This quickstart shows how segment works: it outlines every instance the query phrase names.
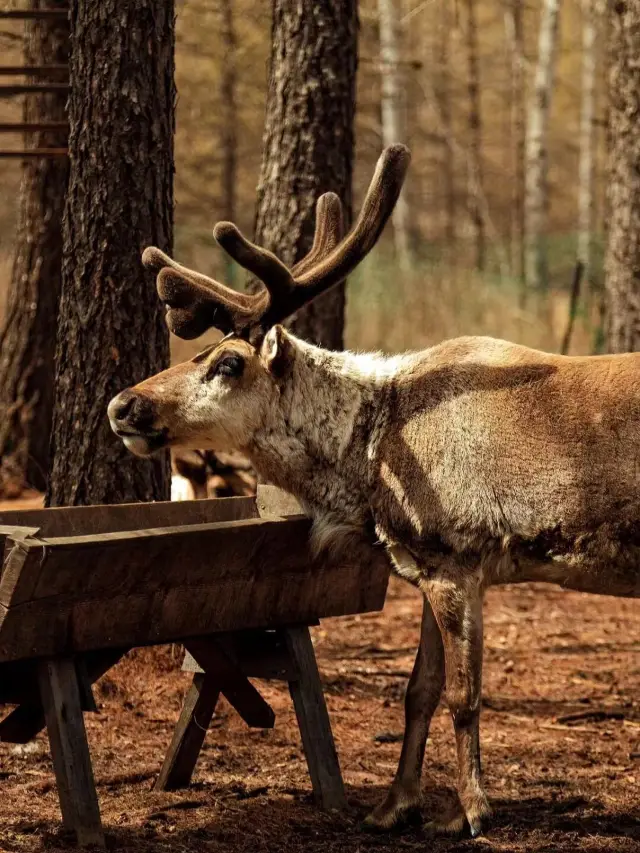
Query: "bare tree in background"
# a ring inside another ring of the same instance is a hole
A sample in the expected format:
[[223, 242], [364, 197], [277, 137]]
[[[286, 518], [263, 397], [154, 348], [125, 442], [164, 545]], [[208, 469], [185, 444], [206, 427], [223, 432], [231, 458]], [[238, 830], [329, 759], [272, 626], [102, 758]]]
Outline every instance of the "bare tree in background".
[[468, 87], [469, 105], [468, 120], [470, 136], [468, 167], [468, 207], [473, 229], [475, 252], [475, 268], [482, 271], [486, 264], [486, 243], [485, 226], [481, 202], [483, 194], [482, 145], [482, 127], [480, 93], [480, 81], [476, 0], [466, 0], [467, 19], [466, 28], [466, 41], [468, 72]]
[[[23, 166], [19, 219], [5, 325], [0, 334], [0, 494], [10, 497], [17, 496], [26, 485], [44, 490], [49, 466], [49, 441], [53, 404], [55, 333], [61, 281], [62, 244], [62, 219], [68, 176], [68, 161], [66, 157], [27, 159]], [[24, 63], [29, 66], [62, 65], [68, 63], [69, 25], [65, 18], [52, 17], [48, 19], [26, 21], [24, 38]], [[66, 92], [26, 95], [23, 113], [25, 123], [53, 122], [60, 126], [55, 130], [28, 134], [24, 144], [37, 148], [65, 147], [67, 143], [66, 118]], [[31, 0], [29, 8], [67, 9], [67, 0]]]
[[167, 499], [170, 495], [168, 453], [152, 460], [133, 458], [110, 430], [106, 414], [108, 402], [119, 391], [166, 367], [169, 361], [168, 333], [152, 276], [141, 265], [141, 251], [150, 244], [171, 252], [173, 208], [174, 60], [174, 8], [172, 0], [138, 0], [134, 3], [106, 0], [96, 3], [70, 0], [71, 35], [69, 121], [70, 176], [64, 222], [64, 253], [56, 354], [56, 400], [52, 430], [52, 469], [46, 499], [51, 506]]
[[[317, 197], [327, 191], [337, 192], [350, 218], [354, 136], [355, 88], [357, 60], [357, 0], [326, 0], [322, 3], [308, 5], [292, 0], [273, 0], [272, 46], [261, 174], [259, 183], [255, 233], [257, 242], [276, 253], [286, 265], [291, 265], [308, 252], [312, 245]], [[300, 312], [290, 324], [297, 335], [330, 349], [343, 349], [344, 307], [344, 285], [339, 285]]]
[[[513, 164], [512, 219], [511, 236], [511, 265], [515, 275], [519, 280], [524, 281], [525, 273], [525, 214], [524, 210], [525, 188], [526, 124], [526, 72], [524, 46], [523, 5], [521, 0], [510, 0], [505, 8], [505, 27], [511, 55], [510, 67], [511, 77], [510, 104], [510, 121]], [[527, 291], [523, 287], [522, 295]]]
[[[222, 157], [222, 201], [223, 219], [236, 222], [237, 147], [237, 123], [236, 82], [237, 76], [236, 63], [237, 46], [233, 10], [233, 0], [220, 0], [221, 23], [220, 36], [223, 54], [221, 67], [220, 90], [222, 112], [220, 118], [220, 142]], [[235, 267], [225, 253], [226, 267], [226, 280], [233, 287], [235, 275]]]
[[609, 130], [608, 199], [609, 219], [608, 242], [605, 262], [607, 301], [607, 330], [608, 348], [612, 352], [640, 351], [640, 61], [640, 0], [609, 4]]
[[595, 135], [594, 131], [596, 74], [596, 40], [598, 11], [598, 0], [582, 0], [582, 75], [578, 189], [578, 233], [577, 260], [582, 264], [585, 278], [589, 280], [591, 261], [592, 235], [594, 220], [594, 176], [593, 172]]
[[[380, 47], [382, 138], [383, 146], [406, 141], [405, 125], [406, 121], [406, 83], [403, 72], [404, 53], [402, 49], [399, 18], [400, 10], [396, 0], [378, 0], [378, 8]], [[401, 268], [407, 270], [410, 266], [409, 221], [409, 211], [406, 194], [404, 189], [397, 202], [392, 216], [395, 250]]]
[[534, 89], [528, 115], [527, 130], [525, 200], [525, 277], [527, 287], [533, 289], [547, 288], [548, 282], [547, 236], [546, 231], [548, 200], [548, 128], [554, 81], [559, 24], [560, 0], [544, 0], [539, 32], [537, 65], [535, 74]]
[[453, 104], [451, 62], [451, 39], [453, 24], [453, 17], [451, 5], [452, 0], [442, 0], [438, 11], [435, 55], [436, 67], [433, 73], [433, 97], [436, 105], [439, 139], [439, 148], [437, 176], [443, 199], [444, 223], [444, 238], [446, 249], [447, 263], [455, 265], [456, 255], [454, 249], [457, 236], [457, 210], [455, 188], [456, 145], [454, 141], [452, 108]]

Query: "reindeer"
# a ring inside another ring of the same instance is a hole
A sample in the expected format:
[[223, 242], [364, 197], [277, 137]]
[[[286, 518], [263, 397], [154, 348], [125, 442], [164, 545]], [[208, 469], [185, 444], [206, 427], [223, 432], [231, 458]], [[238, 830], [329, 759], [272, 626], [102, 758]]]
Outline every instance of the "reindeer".
[[298, 339], [280, 325], [289, 315], [346, 277], [374, 246], [396, 202], [409, 162], [409, 150], [398, 144], [383, 151], [355, 226], [343, 237], [341, 205], [335, 194], [324, 194], [317, 203], [315, 241], [309, 254], [291, 269], [250, 241], [231, 223], [218, 223], [213, 233], [225, 252], [265, 284], [258, 294], [241, 294], [177, 263], [154, 247], [144, 251], [143, 262], [157, 272], [157, 285], [171, 331], [190, 339], [215, 326], [226, 337], [187, 361], [124, 391], [111, 401], [108, 412], [112, 428], [132, 452], [143, 457], [174, 446], [243, 451], [263, 478], [293, 493], [313, 520], [313, 546], [343, 555], [384, 552], [398, 574], [422, 590], [424, 602], [420, 644], [405, 699], [406, 727], [398, 770], [387, 798], [366, 818], [368, 827], [386, 829], [408, 818], [419, 807], [421, 770], [430, 721], [444, 691], [455, 731], [458, 765], [458, 799], [453, 809], [430, 824], [434, 832], [479, 834], [491, 810], [482, 784], [479, 741], [484, 590], [493, 584], [546, 580], [569, 589], [631, 597], [640, 596], [640, 354], [565, 357], [486, 337], [460, 337], [421, 351], [392, 357], [327, 351]]

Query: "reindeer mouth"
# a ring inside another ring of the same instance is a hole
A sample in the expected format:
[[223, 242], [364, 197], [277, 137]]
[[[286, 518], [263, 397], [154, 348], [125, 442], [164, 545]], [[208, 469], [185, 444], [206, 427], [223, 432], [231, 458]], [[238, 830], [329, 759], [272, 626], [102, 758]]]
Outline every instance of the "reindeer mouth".
[[125, 430], [119, 428], [114, 430], [116, 435], [121, 438], [127, 449], [135, 455], [143, 457], [150, 456], [168, 446], [170, 440], [167, 428], [145, 431], [146, 432]]

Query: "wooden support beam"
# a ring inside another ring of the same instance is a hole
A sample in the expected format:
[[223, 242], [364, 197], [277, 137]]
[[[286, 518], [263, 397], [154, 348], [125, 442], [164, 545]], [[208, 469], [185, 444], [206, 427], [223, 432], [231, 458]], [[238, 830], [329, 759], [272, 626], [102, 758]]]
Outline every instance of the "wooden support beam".
[[39, 681], [64, 825], [75, 832], [79, 846], [105, 847], [98, 802], [82, 711], [75, 664], [73, 660], [68, 658], [43, 661], [39, 667]]
[[68, 157], [68, 148], [35, 148], [33, 149], [20, 150], [4, 149], [0, 149], [0, 158], [11, 159], [27, 159], [55, 157]]
[[36, 83], [14, 84], [0, 85], [0, 98], [5, 97], [12, 97], [27, 94], [42, 94], [61, 93], [68, 92], [71, 86], [66, 82], [48, 82], [46, 83]]
[[45, 77], [51, 74], [61, 73], [70, 71], [68, 64], [51, 64], [49, 65], [40, 65], [30, 66], [26, 65], [8, 66], [0, 66], [0, 76], [30, 76]]
[[67, 122], [58, 122], [53, 121], [49, 122], [21, 122], [9, 123], [11, 122], [0, 123], [0, 133], [26, 133], [49, 132], [68, 132], [69, 126]]
[[211, 722], [220, 693], [219, 687], [214, 678], [203, 673], [195, 673], [192, 685], [186, 696], [178, 723], [158, 777], [154, 785], [154, 790], [164, 791], [185, 788], [189, 786], [208, 728]]
[[233, 661], [213, 639], [195, 639], [186, 641], [186, 648], [204, 671], [214, 679], [220, 691], [250, 727], [261, 728], [272, 728], [275, 721], [275, 714], [269, 705]]
[[[267, 632], [239, 632], [225, 637], [222, 642], [212, 638], [187, 641], [187, 667], [195, 672], [192, 685], [184, 702], [180, 717], [155, 786], [155, 790], [171, 790], [188, 787], [219, 697], [221, 692], [249, 726], [261, 728], [272, 728], [275, 720], [274, 712], [245, 676], [235, 655], [238, 648], [251, 642], [248, 638]], [[289, 671], [289, 660], [284, 661], [280, 650], [270, 669], [282, 676], [281, 666]], [[268, 664], [263, 658], [261, 665], [263, 671], [269, 670]]]
[[11, 20], [31, 20], [35, 19], [44, 20], [49, 20], [53, 18], [66, 18], [69, 14], [68, 10], [62, 9], [17, 9], [13, 10], [4, 10], [0, 11], [0, 19]]
[[298, 627], [285, 630], [288, 648], [298, 672], [297, 680], [289, 682], [289, 686], [295, 709], [316, 802], [324, 809], [342, 809], [346, 807], [346, 801], [340, 768], [310, 634], [308, 627]]

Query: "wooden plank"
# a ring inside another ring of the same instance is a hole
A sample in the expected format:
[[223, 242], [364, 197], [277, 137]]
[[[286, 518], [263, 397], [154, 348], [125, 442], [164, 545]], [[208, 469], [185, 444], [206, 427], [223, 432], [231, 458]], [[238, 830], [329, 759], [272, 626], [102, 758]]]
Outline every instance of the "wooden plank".
[[213, 573], [218, 583], [228, 577], [256, 579], [264, 575], [265, 566], [282, 577], [291, 572], [309, 574], [307, 547], [310, 522], [303, 518], [284, 521], [279, 519], [252, 519], [228, 522], [61, 538], [42, 538], [32, 544], [26, 541], [23, 547], [39, 553], [42, 564], [40, 576], [31, 597], [73, 596], [77, 599], [127, 593], [143, 590], [149, 595], [159, 589], [168, 590], [179, 584], [204, 586], [211, 583]]
[[48, 94], [69, 92], [70, 88], [69, 84], [65, 82], [48, 82], [46, 83], [33, 83], [4, 85], [0, 85], [0, 98], [7, 97], [13, 97], [28, 94]]
[[0, 76], [32, 76], [45, 77], [49, 75], [64, 72], [68, 74], [69, 70], [68, 64], [50, 64], [46, 65], [28, 65], [6, 66], [0, 66]]
[[193, 678], [193, 682], [186, 696], [178, 723], [158, 777], [154, 785], [154, 790], [173, 790], [188, 787], [220, 694], [220, 690], [214, 678], [203, 673], [196, 673]]
[[[271, 553], [257, 549], [242, 571], [238, 565], [238, 577], [218, 573], [219, 566], [209, 566], [207, 581], [198, 586], [190, 575], [192, 567], [183, 562], [186, 583], [194, 582], [194, 586], [183, 586], [177, 578], [175, 586], [146, 592], [142, 590], [119, 595], [89, 597], [76, 602], [74, 594], [30, 602], [5, 610], [0, 629], [0, 662], [102, 648], [159, 644], [207, 634], [255, 628], [275, 628], [295, 624], [310, 624], [321, 618], [380, 610], [383, 606], [389, 574], [388, 564], [347, 566], [328, 564], [279, 572], [271, 557], [277, 558], [291, 538], [287, 538]], [[297, 544], [302, 550], [307, 540]]]
[[261, 517], [277, 516], [284, 517], [293, 517], [304, 514], [300, 504], [294, 496], [275, 486], [259, 484], [257, 488], [256, 503]]
[[275, 715], [271, 707], [214, 640], [208, 638], [188, 640], [186, 644], [187, 649], [207, 675], [211, 677], [225, 697], [249, 726], [259, 728], [272, 728], [275, 721]]
[[0, 149], [0, 158], [7, 159], [22, 159], [20, 160], [39, 158], [50, 158], [64, 157], [68, 156], [68, 148], [32, 148], [30, 149]]
[[[9, 560], [11, 551], [16, 541], [22, 541], [27, 538], [34, 537], [38, 532], [38, 527], [32, 527], [9, 525], [2, 525], [0, 522], [0, 556], [2, 560], [0, 564], [0, 579], [2, 576], [5, 568]], [[10, 540], [8, 546], [7, 550], [7, 540]]]
[[346, 807], [346, 801], [340, 768], [312, 643], [308, 628], [301, 627], [290, 629], [286, 632], [288, 647], [293, 661], [298, 671], [298, 678], [289, 684], [316, 801], [324, 809], [342, 809]]
[[230, 521], [258, 517], [255, 498], [236, 497], [223, 499], [107, 505], [0, 511], [0, 525], [39, 527], [43, 537], [61, 537], [159, 528]]
[[69, 126], [67, 122], [63, 121], [59, 122], [52, 121], [50, 122], [4, 122], [0, 123], [0, 133], [22, 133], [53, 132], [68, 132]]
[[28, 538], [20, 539], [12, 535], [5, 540], [3, 569], [0, 578], [0, 604], [7, 606], [19, 604], [31, 599], [33, 595], [41, 572], [44, 550], [41, 542], [34, 538]]
[[105, 847], [101, 824], [98, 802], [81, 706], [75, 666], [72, 659], [42, 661], [39, 670], [39, 680], [64, 824], [75, 831], [79, 845]]
[[68, 10], [64, 9], [10, 9], [0, 11], [0, 19], [17, 20], [49, 20], [55, 18], [67, 18], [69, 14]]

